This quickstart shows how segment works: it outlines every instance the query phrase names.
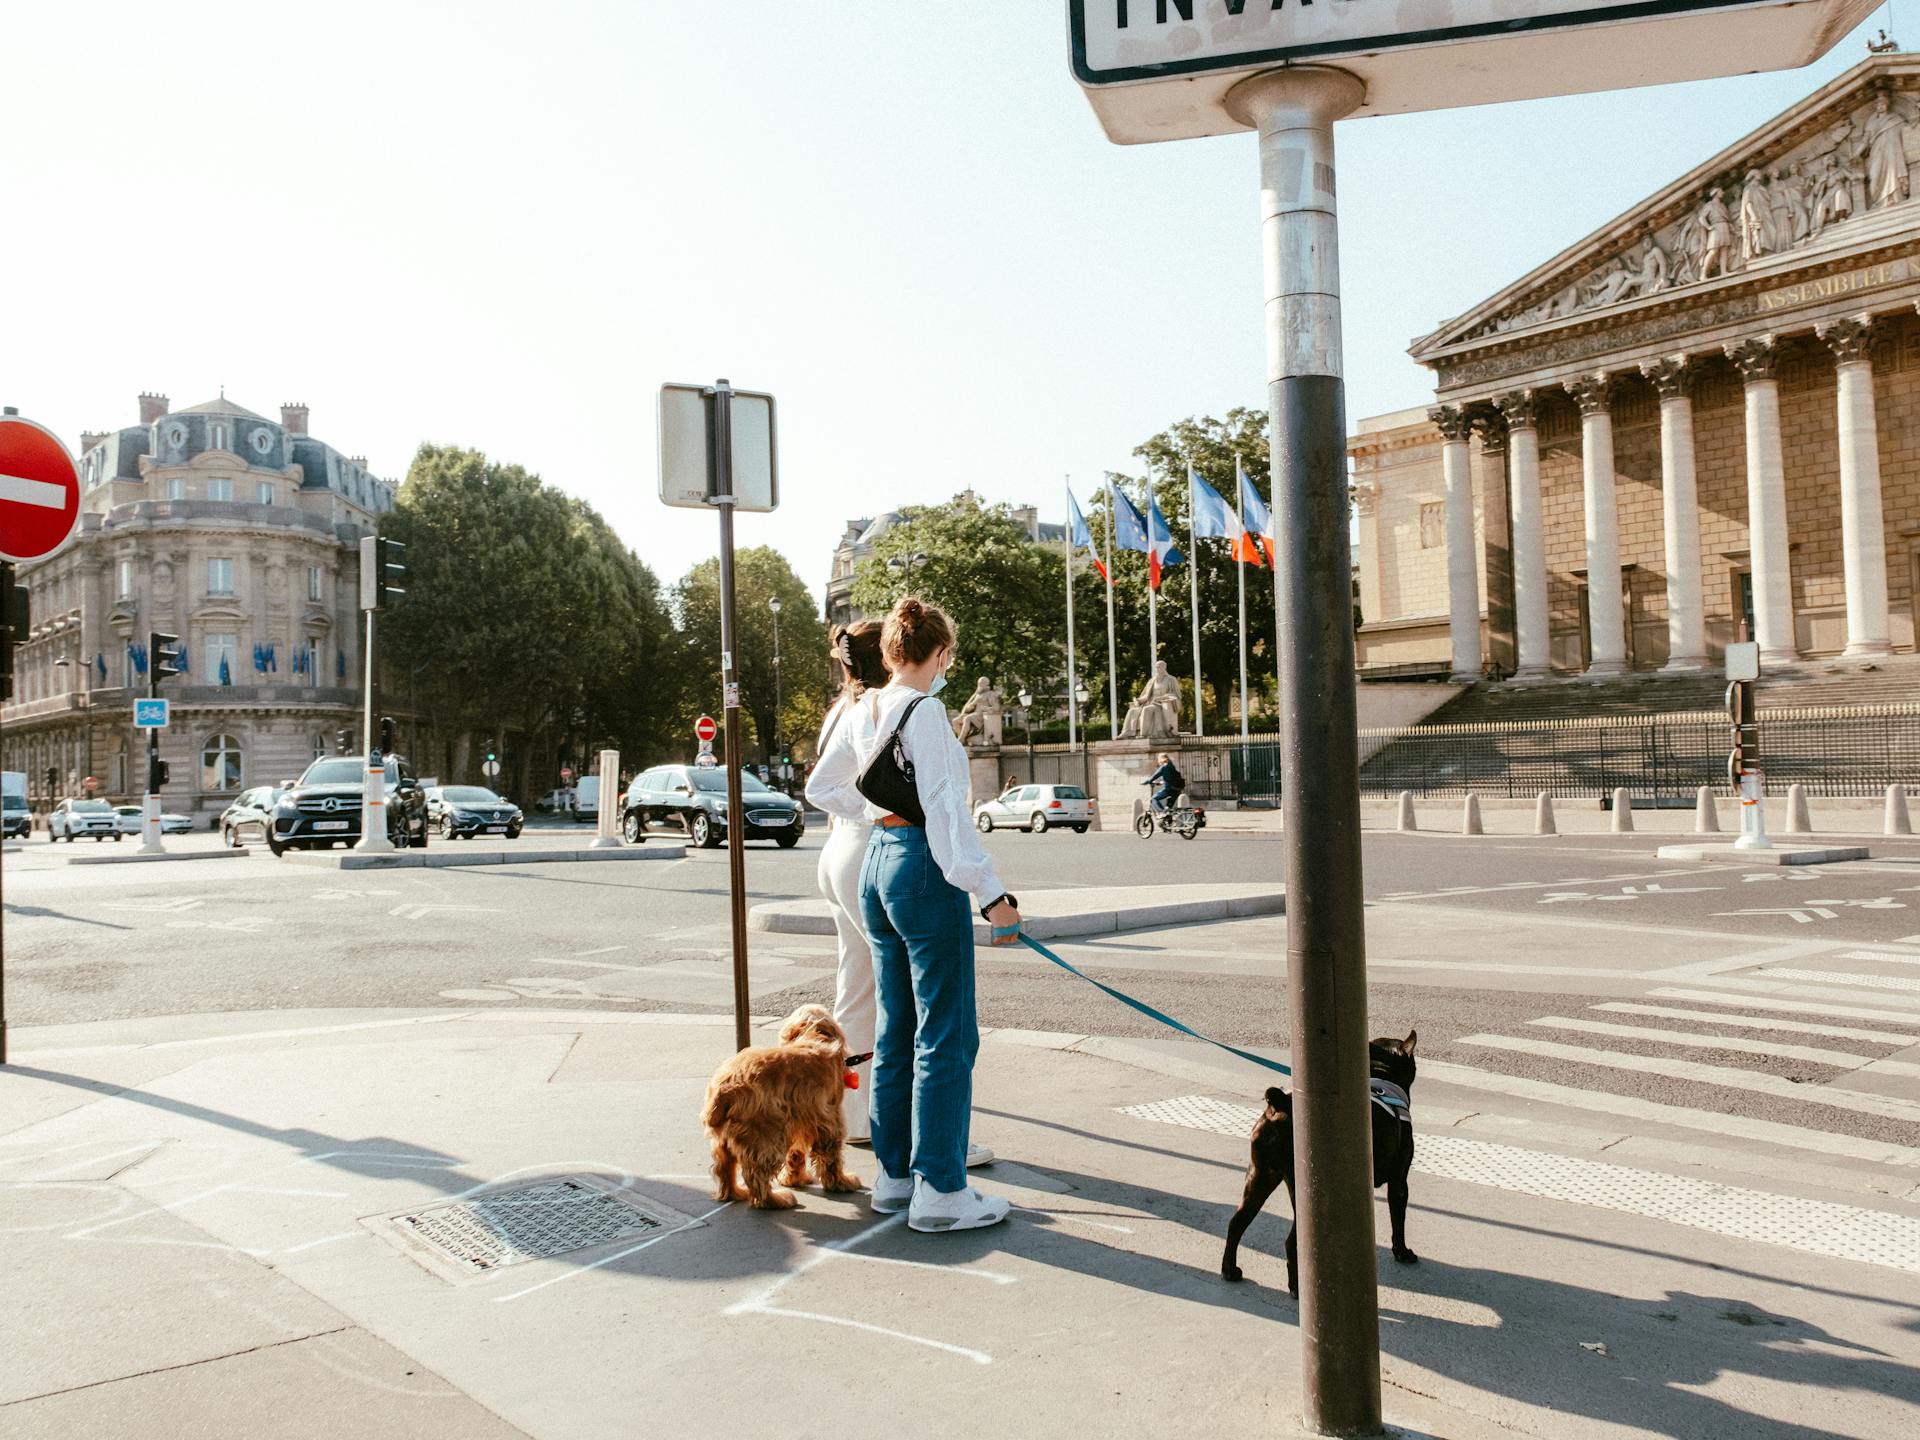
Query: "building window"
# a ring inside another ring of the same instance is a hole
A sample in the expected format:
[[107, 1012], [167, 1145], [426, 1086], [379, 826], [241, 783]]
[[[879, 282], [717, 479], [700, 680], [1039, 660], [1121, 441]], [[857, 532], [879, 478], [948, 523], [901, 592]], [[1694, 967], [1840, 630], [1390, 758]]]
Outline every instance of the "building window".
[[[232, 684], [237, 668], [237, 635], [230, 633], [210, 633], [205, 636], [204, 649], [206, 663], [205, 674], [207, 683], [218, 684]], [[222, 668], [223, 663], [226, 668], [223, 676]]]
[[318, 566], [311, 566], [308, 572], [308, 597], [310, 601], [319, 602], [324, 599], [324, 576], [322, 568]]
[[173, 477], [168, 480], [167, 487], [167, 499], [172, 500], [184, 500], [186, 496], [186, 483], [184, 477]]
[[229, 433], [227, 425], [221, 422], [209, 422], [209, 448], [217, 450], [228, 450]]
[[1421, 504], [1419, 513], [1421, 549], [1440, 548], [1444, 543], [1444, 502], [1430, 502]]
[[262, 505], [271, 505], [275, 503], [275, 492], [273, 484], [267, 481], [262, 481], [257, 483], [257, 502]]
[[312, 758], [316, 760], [325, 757], [328, 753], [326, 737], [322, 734], [314, 734], [312, 738]]
[[234, 485], [231, 477], [210, 477], [207, 482], [207, 498], [212, 501], [231, 502], [234, 497]]
[[134, 561], [123, 559], [118, 564], [117, 598], [131, 598], [134, 593]]
[[221, 734], [213, 737], [204, 746], [201, 757], [202, 769], [200, 789], [204, 792], [236, 791], [241, 788], [242, 756], [238, 742], [231, 735]]
[[208, 560], [208, 594], [214, 596], [231, 596], [234, 592], [234, 561], [229, 558], [213, 558]]

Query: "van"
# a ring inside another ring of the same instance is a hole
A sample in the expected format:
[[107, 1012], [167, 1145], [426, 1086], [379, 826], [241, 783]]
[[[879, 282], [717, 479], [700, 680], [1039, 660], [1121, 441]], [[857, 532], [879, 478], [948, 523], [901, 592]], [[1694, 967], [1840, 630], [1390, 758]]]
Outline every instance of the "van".
[[598, 822], [601, 779], [596, 775], [582, 776], [575, 782], [570, 805], [572, 817], [577, 822]]

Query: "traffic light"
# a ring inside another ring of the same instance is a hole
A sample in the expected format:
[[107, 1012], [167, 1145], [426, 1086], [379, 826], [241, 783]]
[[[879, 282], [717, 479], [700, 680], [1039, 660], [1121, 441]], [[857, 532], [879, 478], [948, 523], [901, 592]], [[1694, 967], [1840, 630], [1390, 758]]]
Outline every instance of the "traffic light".
[[151, 791], [156, 792], [167, 785], [170, 779], [170, 765], [168, 761], [155, 757], [152, 762]]
[[394, 750], [395, 734], [395, 721], [390, 717], [382, 717], [379, 723], [380, 748], [383, 753], [390, 753]]
[[407, 568], [403, 562], [406, 549], [405, 544], [387, 537], [365, 536], [360, 541], [361, 582], [361, 609], [376, 610], [384, 608], [406, 592], [404, 586]]
[[489, 736], [485, 748], [485, 760], [490, 763], [497, 761], [497, 749], [495, 739]]
[[180, 637], [176, 634], [149, 632], [149, 657], [151, 681], [156, 684], [162, 680], [181, 674]]
[[352, 731], [346, 728], [336, 729], [335, 736], [336, 754], [344, 756], [350, 753], [352, 746]]
[[0, 698], [11, 698], [13, 694], [14, 664], [13, 651], [15, 644], [26, 639], [30, 629], [29, 589], [14, 582], [14, 569], [11, 563], [0, 564]]

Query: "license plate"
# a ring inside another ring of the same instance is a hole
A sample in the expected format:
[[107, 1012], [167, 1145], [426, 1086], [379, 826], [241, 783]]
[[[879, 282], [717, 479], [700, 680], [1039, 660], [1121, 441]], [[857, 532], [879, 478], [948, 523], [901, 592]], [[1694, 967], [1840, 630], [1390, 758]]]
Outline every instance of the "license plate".
[[786, 826], [791, 824], [791, 817], [782, 815], [772, 816], [754, 822], [764, 828]]
[[508, 827], [502, 823], [497, 825], [489, 825], [485, 827], [487, 833], [504, 833]]
[[315, 830], [344, 830], [350, 828], [350, 822], [344, 820], [316, 821], [314, 825]]

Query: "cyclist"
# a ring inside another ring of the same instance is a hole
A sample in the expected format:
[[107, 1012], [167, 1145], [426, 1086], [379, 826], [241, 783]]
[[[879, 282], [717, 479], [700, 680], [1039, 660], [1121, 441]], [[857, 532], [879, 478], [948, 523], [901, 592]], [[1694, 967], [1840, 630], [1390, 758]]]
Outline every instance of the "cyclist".
[[1159, 766], [1143, 783], [1155, 787], [1151, 799], [1151, 808], [1158, 812], [1165, 812], [1171, 809], [1175, 800], [1186, 787], [1186, 780], [1165, 751], [1158, 754]]

